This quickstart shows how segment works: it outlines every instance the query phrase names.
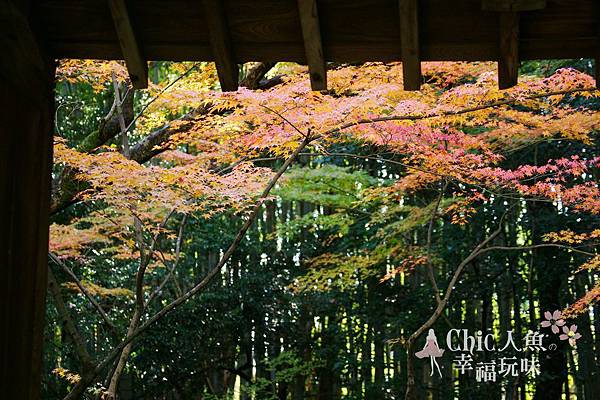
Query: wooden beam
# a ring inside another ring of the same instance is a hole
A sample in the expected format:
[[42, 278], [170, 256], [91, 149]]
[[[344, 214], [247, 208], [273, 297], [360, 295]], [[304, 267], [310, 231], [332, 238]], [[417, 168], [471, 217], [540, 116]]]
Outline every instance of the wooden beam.
[[482, 10], [487, 11], [526, 11], [537, 10], [542, 9], [546, 7], [546, 0], [482, 0]]
[[38, 400], [41, 383], [42, 357], [46, 289], [50, 191], [52, 164], [53, 101], [53, 62], [38, 45], [35, 36], [30, 29], [25, 9], [23, 1], [3, 1], [0, 7], [0, 46], [4, 54], [0, 59], [0, 107], [3, 111], [0, 127], [0, 267], [2, 274], [0, 281], [0, 376], [0, 399]]
[[419, 90], [422, 82], [419, 38], [418, 15], [418, 0], [399, 0], [400, 24], [401, 55], [402, 59], [404, 90]]
[[485, 11], [494, 11], [498, 12], [499, 18], [499, 47], [498, 70], [498, 80], [500, 89], [506, 89], [516, 85], [518, 83], [519, 53], [519, 12], [524, 11], [540, 10], [546, 7], [546, 0], [482, 0], [482, 9]]
[[205, 15], [205, 21], [208, 27], [211, 47], [222, 91], [236, 91], [238, 88], [239, 70], [238, 65], [235, 59], [230, 37], [226, 15], [221, 0], [203, 0]]
[[498, 81], [500, 89], [506, 89], [515, 86], [518, 81], [519, 55], [518, 51], [519, 41], [519, 13], [510, 11], [504, 11], [499, 13], [499, 48], [498, 71]]
[[112, 17], [115, 27], [124, 59], [127, 67], [130, 79], [134, 88], [139, 89], [147, 88], [148, 82], [148, 66], [146, 60], [142, 54], [133, 29], [126, 6], [125, 0], [108, 0], [109, 5]]
[[310, 80], [312, 90], [318, 91], [327, 89], [327, 79], [326, 62], [324, 56], [320, 27], [317, 4], [316, 0], [298, 0], [298, 6], [306, 58], [309, 69]]

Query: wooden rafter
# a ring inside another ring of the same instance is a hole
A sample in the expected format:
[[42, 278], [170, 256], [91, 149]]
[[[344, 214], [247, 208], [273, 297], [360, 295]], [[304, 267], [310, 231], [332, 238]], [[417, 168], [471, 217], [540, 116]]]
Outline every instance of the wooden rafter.
[[[340, 1], [317, 0], [324, 53], [328, 63], [392, 62], [400, 60], [398, 0]], [[498, 39], [489, 41], [489, 27], [498, 25], [498, 13], [472, 6], [474, 2], [480, 5], [482, 0], [427, 1], [419, 0], [419, 40], [421, 61], [481, 61], [498, 60]], [[228, 24], [232, 31], [231, 37], [236, 63], [257, 61], [270, 62], [284, 61], [306, 63], [306, 55], [298, 17], [298, 0], [221, 0], [226, 6]], [[53, 58], [79, 58], [112, 59], [123, 57], [118, 41], [114, 39], [114, 25], [109, 11], [97, 7], [95, 1], [46, 0], [32, 2], [32, 16]], [[528, 40], [520, 40], [519, 55], [521, 60], [572, 58], [594, 58], [597, 53], [597, 22], [592, 9], [599, 0], [549, 0], [545, 9], [525, 12], [520, 19], [520, 32]], [[210, 61], [214, 59], [201, 2], [197, 0], [143, 2], [144, 7], [128, 8], [146, 59]], [[158, 14], [165, 16], [159, 25], [155, 19]], [[126, 5], [143, 4], [133, 0]], [[94, 20], [91, 26], [85, 20]], [[149, 35], [140, 35], [147, 30]], [[196, 7], [198, 12], [191, 12]]]
[[205, 19], [209, 32], [210, 42], [219, 80], [223, 91], [234, 91], [238, 89], [239, 70], [238, 65], [235, 59], [230, 37], [226, 15], [221, 0], [203, 0], [205, 15]]
[[518, 70], [520, 61], [519, 50], [519, 11], [525, 11], [538, 10], [546, 7], [546, 0], [482, 0], [482, 9], [486, 11], [494, 11], [498, 12], [499, 18], [499, 45], [498, 68], [498, 83], [500, 89], [506, 89], [516, 85], [518, 82]]
[[137, 89], [146, 88], [148, 84], [148, 67], [146, 59], [143, 56], [138, 43], [130, 20], [128, 11], [124, 0], [108, 0], [111, 13], [123, 55], [133, 87]]
[[418, 15], [418, 7], [417, 0], [399, 0], [400, 27], [401, 52], [403, 72], [404, 90], [419, 90], [422, 82], [420, 53], [419, 40]]
[[303, 37], [306, 58], [309, 69], [310, 80], [312, 90], [318, 91], [327, 89], [327, 81], [326, 62], [324, 56], [320, 27], [317, 4], [316, 0], [298, 0], [298, 7]]
[[519, 55], [518, 51], [519, 33], [519, 13], [511, 11], [503, 11], [499, 13], [499, 23], [500, 29], [498, 69], [498, 83], [500, 89], [506, 89], [515, 86], [518, 81]]

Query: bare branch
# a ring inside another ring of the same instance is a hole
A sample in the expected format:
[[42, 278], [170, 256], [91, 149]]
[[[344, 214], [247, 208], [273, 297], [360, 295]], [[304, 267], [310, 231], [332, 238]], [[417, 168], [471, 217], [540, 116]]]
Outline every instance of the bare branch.
[[115, 106], [116, 110], [120, 128], [120, 133], [122, 137], [122, 145], [123, 155], [127, 158], [129, 158], [130, 151], [129, 150], [129, 144], [126, 124], [121, 104], [121, 98], [119, 84], [116, 77], [114, 70], [112, 73], [112, 80], [115, 96], [113, 105]]
[[444, 182], [439, 191], [433, 210], [432, 209], [430, 220], [428, 225], [427, 238], [427, 270], [428, 276], [434, 292], [435, 299], [437, 304], [441, 304], [441, 298], [439, 292], [439, 290], [435, 276], [432, 259], [432, 240], [433, 226], [437, 216], [439, 207], [445, 191], [449, 183]]
[[[178, 265], [180, 258], [181, 251], [181, 247], [183, 236], [184, 229], [187, 219], [187, 215], [184, 215], [180, 226], [176, 243], [175, 259], [171, 268], [166, 276], [156, 289], [149, 297], [146, 303], [145, 308], [161, 293], [164, 287], [174, 273]], [[177, 288], [179, 293], [177, 295], [182, 296], [181, 289], [176, 279], [174, 279]]]
[[88, 290], [69, 267], [53, 253], [49, 252], [48, 255], [51, 260], [57, 265], [61, 267], [73, 280], [79, 289], [90, 302], [98, 312], [107, 326], [108, 326], [111, 332], [115, 338], [118, 334], [116, 328], [102, 307], [94, 298]]
[[75, 350], [82, 365], [82, 368], [84, 372], [93, 367], [93, 361], [77, 328], [64, 302], [64, 300], [60, 290], [60, 287], [49, 265], [48, 268], [48, 287], [54, 301], [54, 305], [64, 325], [64, 329], [73, 342]]

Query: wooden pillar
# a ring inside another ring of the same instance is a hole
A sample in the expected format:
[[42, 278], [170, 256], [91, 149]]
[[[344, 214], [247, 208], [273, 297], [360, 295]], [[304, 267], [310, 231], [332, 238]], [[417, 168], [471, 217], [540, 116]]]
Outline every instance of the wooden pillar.
[[518, 71], [520, 62], [519, 55], [519, 13], [511, 11], [503, 11], [499, 13], [499, 28], [500, 26], [499, 40], [498, 80], [499, 89], [508, 89], [518, 84]]
[[401, 57], [402, 57], [403, 77], [404, 90], [414, 91], [420, 89], [422, 80], [418, 21], [418, 0], [399, 0], [400, 22]]
[[109, 6], [125, 62], [132, 85], [136, 89], [145, 89], [148, 85], [148, 65], [146, 60], [143, 56], [130, 19], [125, 0], [109, 0]]
[[42, 54], [28, 23], [26, 2], [18, 1], [19, 6], [9, 0], [0, 0], [0, 47], [3, 53], [0, 61], [0, 178], [0, 308], [0, 399], [34, 400], [39, 398], [47, 271], [48, 231], [52, 145], [53, 97], [51, 89], [53, 69]]
[[312, 91], [318, 91], [327, 90], [327, 70], [326, 61], [324, 55], [322, 40], [321, 36], [317, 0], [298, 0], [298, 8], [305, 50], [306, 59], [308, 66]]
[[230, 36], [226, 14], [221, 0], [203, 0], [205, 15], [205, 19], [209, 32], [210, 42], [220, 84], [222, 91], [236, 91], [238, 88], [239, 74], [239, 68], [236, 62]]
[[518, 83], [518, 71], [520, 62], [519, 55], [519, 13], [523, 11], [530, 11], [543, 9], [546, 5], [546, 0], [482, 0], [482, 9], [486, 11], [493, 11], [498, 12], [499, 18], [498, 82], [500, 89], [507, 89], [514, 86]]

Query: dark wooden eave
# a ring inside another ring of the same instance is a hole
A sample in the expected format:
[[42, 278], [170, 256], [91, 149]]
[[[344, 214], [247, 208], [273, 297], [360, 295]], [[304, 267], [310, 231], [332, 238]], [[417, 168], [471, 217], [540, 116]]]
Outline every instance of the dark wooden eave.
[[[320, 26], [326, 60], [335, 62], [400, 61], [400, 34], [398, 0], [318, 0]], [[482, 10], [481, 0], [419, 0], [421, 60], [426, 61], [458, 61], [497, 60], [499, 55], [498, 42], [499, 21], [495, 12]], [[235, 57], [238, 62], [259, 61], [289, 61], [306, 63], [297, 0], [225, 0], [223, 5], [228, 22]], [[213, 60], [208, 26], [202, 3], [194, 0], [126, 0], [127, 5], [144, 55], [150, 60]], [[100, 0], [39, 0], [32, 11], [40, 31], [56, 58], [69, 58], [123, 59], [107, 2]], [[548, 0], [545, 9], [521, 12], [519, 44], [521, 59], [543, 59], [595, 57], [597, 50], [598, 30], [593, 11], [594, 0]]]
[[[410, 30], [400, 26], [402, 21], [410, 21], [416, 18], [400, 16], [400, 0], [316, 0], [320, 38], [325, 61], [341, 63], [372, 61], [402, 61], [402, 54], [415, 54], [409, 49], [418, 43], [418, 56], [410, 60], [414, 74], [417, 59], [424, 61], [496, 61], [507, 58], [506, 49], [501, 51], [499, 32], [506, 32], [507, 25], [502, 26], [497, 10], [483, 9], [486, 3], [519, 2], [541, 4], [545, 8], [532, 10], [511, 8], [519, 14], [518, 37], [514, 44], [518, 49], [518, 60], [573, 58], [595, 58], [598, 54], [598, 25], [594, 10], [594, 0], [434, 0], [418, 0], [418, 42], [402, 45], [402, 36], [413, 40]], [[223, 0], [220, 7], [226, 18], [230, 48], [226, 53], [237, 63], [252, 61], [289, 61], [310, 64], [304, 40], [298, 0]], [[125, 0], [142, 54], [149, 60], [187, 60], [218, 61], [210, 30], [215, 30], [213, 16], [197, 0]], [[123, 55], [107, 2], [100, 0], [39, 0], [32, 11], [35, 22], [53, 56], [59, 58], [123, 59]]]

